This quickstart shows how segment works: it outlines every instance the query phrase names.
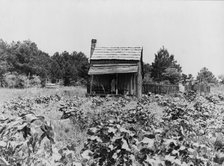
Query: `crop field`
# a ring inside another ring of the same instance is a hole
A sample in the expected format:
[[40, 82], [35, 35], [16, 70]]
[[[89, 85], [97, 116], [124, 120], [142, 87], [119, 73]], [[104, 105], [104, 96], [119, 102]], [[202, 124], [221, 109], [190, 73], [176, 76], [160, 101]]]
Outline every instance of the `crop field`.
[[0, 166], [80, 166], [84, 165], [89, 166], [110, 166], [114, 165], [139, 166], [179, 166], [184, 165], [188, 166], [192, 165], [223, 165], [224, 161], [224, 87], [213, 88], [211, 94], [204, 96], [199, 96], [193, 92], [170, 95], [144, 95], [139, 99], [127, 96], [123, 97], [85, 97], [86, 89], [81, 87], [74, 87], [72, 88], [48, 89], [0, 89]]

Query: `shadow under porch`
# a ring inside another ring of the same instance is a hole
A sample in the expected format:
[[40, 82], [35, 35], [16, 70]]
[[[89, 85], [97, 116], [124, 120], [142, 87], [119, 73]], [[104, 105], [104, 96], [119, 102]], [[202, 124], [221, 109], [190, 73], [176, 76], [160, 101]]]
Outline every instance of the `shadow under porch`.
[[91, 95], [105, 95], [109, 94], [116, 95], [136, 95], [137, 93], [136, 81], [137, 81], [136, 73], [120, 73], [118, 74], [109, 74], [95, 75], [91, 75], [91, 79], [90, 82], [87, 87], [87, 93]]

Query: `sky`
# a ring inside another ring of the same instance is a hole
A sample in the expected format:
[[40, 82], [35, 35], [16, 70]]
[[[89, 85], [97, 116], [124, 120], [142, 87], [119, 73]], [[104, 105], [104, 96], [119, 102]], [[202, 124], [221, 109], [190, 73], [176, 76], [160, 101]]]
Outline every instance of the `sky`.
[[173, 54], [178, 63], [182, 66], [183, 73], [196, 75], [202, 67], [206, 67], [217, 76], [224, 73], [224, 1], [182, 0], [178, 1], [164, 0], [155, 1], [145, 0], [0, 0], [0, 38], [9, 43], [13, 41], [31, 40], [37, 44], [38, 48], [52, 55], [56, 52], [66, 51], [71, 52], [75, 51], [80, 52], [84, 52], [89, 58], [91, 39], [97, 39], [97, 46], [139, 46], [143, 47], [143, 59], [145, 63], [152, 63], [157, 52], [164, 46], [170, 54]]

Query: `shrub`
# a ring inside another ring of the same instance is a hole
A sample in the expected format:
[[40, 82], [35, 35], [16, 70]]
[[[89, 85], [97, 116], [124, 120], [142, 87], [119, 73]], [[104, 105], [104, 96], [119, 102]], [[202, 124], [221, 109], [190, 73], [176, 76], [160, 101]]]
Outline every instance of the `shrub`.
[[13, 88], [21, 88], [36, 87], [40, 87], [41, 85], [41, 81], [40, 77], [35, 75], [30, 79], [25, 75], [22, 75], [15, 72], [11, 73], [6, 73], [3, 78], [2, 85], [3, 83], [4, 87]]
[[19, 88], [25, 88], [29, 87], [29, 80], [27, 76], [23, 75], [17, 75], [16, 80], [16, 86], [14, 87]]
[[17, 78], [16, 74], [18, 73], [6, 73], [5, 75], [4, 73], [4, 77], [3, 80], [4, 78], [4, 83], [6, 87], [11, 88], [17, 87], [16, 86]]
[[5, 86], [9, 88], [25, 88], [29, 86], [29, 78], [28, 80], [27, 76], [23, 75], [19, 75], [18, 73], [14, 72], [12, 73], [6, 73], [4, 76], [4, 78]]
[[41, 80], [39, 76], [35, 75], [31, 77], [33, 78], [31, 80], [30, 78], [29, 85], [29, 86], [34, 87], [41, 87]]

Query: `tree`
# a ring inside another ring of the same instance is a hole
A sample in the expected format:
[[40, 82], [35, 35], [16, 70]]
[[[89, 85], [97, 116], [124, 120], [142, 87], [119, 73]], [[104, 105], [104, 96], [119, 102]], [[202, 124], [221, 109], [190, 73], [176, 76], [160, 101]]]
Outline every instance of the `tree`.
[[165, 70], [164, 74], [163, 72], [162, 75], [164, 79], [164, 80], [168, 80], [171, 84], [175, 84], [179, 83], [179, 82], [181, 79], [181, 74], [182, 73], [178, 72], [177, 68], [174, 68], [170, 67], [166, 69]]
[[[155, 53], [155, 58], [153, 63], [152, 64], [152, 68], [151, 75], [155, 81], [160, 82], [167, 80], [168, 80], [172, 83], [176, 83], [180, 81], [181, 77], [179, 76], [182, 71], [181, 67], [178, 63], [177, 65], [177, 61], [174, 60], [174, 55], [170, 55], [168, 51], [164, 47], [160, 49], [156, 55]], [[171, 72], [174, 72], [172, 75]]]
[[8, 63], [7, 61], [8, 53], [9, 55], [8, 51], [9, 45], [1, 39], [0, 40], [0, 86], [4, 86], [3, 83], [4, 85], [3, 79], [4, 75], [11, 67]]
[[28, 76], [37, 75], [38, 75], [42, 78], [47, 78], [45, 77], [49, 76], [49, 72], [51, 60], [50, 56], [46, 53], [38, 49], [37, 45], [33, 42], [29, 40], [26, 40], [22, 42], [18, 41], [19, 42], [12, 42], [10, 46], [10, 52], [7, 59], [8, 63], [12, 66], [11, 72], [16, 72], [20, 74], [24, 74]]
[[182, 83], [185, 84], [194, 80], [193, 76], [191, 75], [193, 74], [187, 74], [189, 75], [182, 73], [181, 78]]
[[220, 75], [217, 77], [220, 79], [220, 83], [224, 84], [224, 74]]
[[215, 83], [219, 82], [218, 81], [211, 71], [207, 70], [209, 69], [205, 67], [203, 67], [198, 74], [196, 80], [198, 80], [200, 82]]
[[188, 75], [187, 79], [190, 80], [194, 80], [194, 78], [192, 74], [188, 74]]
[[51, 79], [53, 82], [58, 79], [63, 79], [65, 87], [66, 86], [68, 86], [74, 84], [78, 81], [83, 80], [87, 81], [88, 77], [88, 71], [89, 67], [88, 58], [81, 52], [78, 53], [74, 51], [72, 54], [69, 54], [69, 53], [65, 51], [60, 54], [57, 51], [52, 57], [51, 75]]
[[73, 60], [72, 60], [74, 63], [77, 69], [78, 79], [82, 78], [87, 80], [88, 79], [88, 75], [89, 65], [88, 59], [85, 55], [84, 53], [80, 52], [79, 53], [73, 52], [71, 56], [72, 56]]
[[150, 73], [151, 73], [152, 67], [150, 64], [146, 63], [143, 62], [143, 73], [144, 75]]
[[62, 75], [63, 75], [62, 71], [58, 63], [56, 62], [58, 61], [52, 60], [50, 72], [50, 77], [52, 82], [55, 83], [56, 83], [57, 80], [62, 79]]
[[63, 79], [65, 85], [72, 85], [78, 81], [85, 84], [88, 79], [88, 71], [89, 67], [88, 58], [81, 52], [77, 53], [75, 51], [71, 54], [65, 51], [61, 53], [56, 52], [51, 58], [47, 53], [40, 50], [35, 43], [29, 40], [13, 42], [9, 44], [0, 39], [0, 86], [4, 86], [3, 78], [6, 72], [7, 74], [17, 73], [18, 77], [20, 77], [20, 75], [25, 76], [29, 79], [32, 79], [33, 76], [39, 76], [41, 80], [42, 85], [44, 85], [47, 78], [54, 82], [60, 79]]
[[186, 74], [182, 73], [181, 78], [183, 84], [186, 84], [187, 82], [187, 80], [188, 76]]
[[143, 83], [152, 83], [153, 81], [151, 76], [152, 66], [150, 64], [146, 63], [143, 62]]

